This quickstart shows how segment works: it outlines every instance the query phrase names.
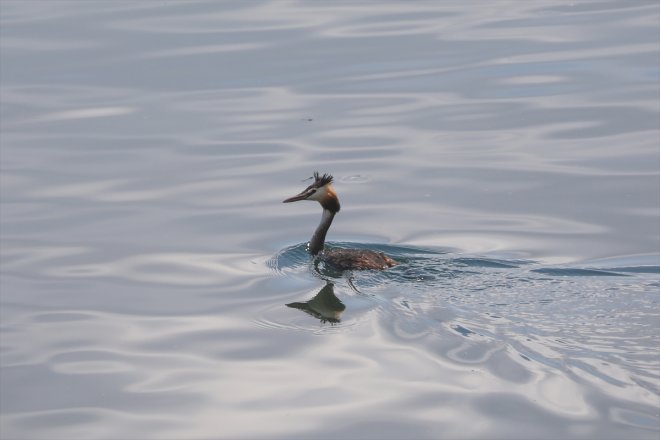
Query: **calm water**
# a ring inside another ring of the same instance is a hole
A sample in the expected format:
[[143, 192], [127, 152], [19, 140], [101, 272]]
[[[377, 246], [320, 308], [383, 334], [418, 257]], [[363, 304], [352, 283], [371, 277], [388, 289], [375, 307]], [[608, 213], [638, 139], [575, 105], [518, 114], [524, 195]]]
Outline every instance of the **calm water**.
[[[71, 2], [2, 0], [1, 61], [1, 202], [2, 265], [1, 438], [6, 439], [308, 439], [498, 438], [657, 439], [660, 434], [660, 85], [660, 7], [656, 1], [493, 1], [443, 2], [225, 1], [221, 2], [117, 1]], [[333, 173], [343, 207], [329, 234], [332, 246], [364, 245], [384, 251], [403, 263], [387, 272], [338, 273], [310, 262], [304, 247], [321, 215], [316, 203], [281, 204], [303, 188], [314, 170]]]

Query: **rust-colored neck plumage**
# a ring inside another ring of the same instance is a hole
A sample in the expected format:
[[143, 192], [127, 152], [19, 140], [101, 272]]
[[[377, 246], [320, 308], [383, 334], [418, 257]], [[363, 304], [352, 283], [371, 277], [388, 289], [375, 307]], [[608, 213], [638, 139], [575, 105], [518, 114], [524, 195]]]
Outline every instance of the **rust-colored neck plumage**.
[[336, 193], [334, 189], [331, 184], [329, 184], [323, 188], [325, 188], [325, 194], [318, 200], [324, 210], [328, 210], [336, 214], [336, 213], [340, 211], [340, 204]]

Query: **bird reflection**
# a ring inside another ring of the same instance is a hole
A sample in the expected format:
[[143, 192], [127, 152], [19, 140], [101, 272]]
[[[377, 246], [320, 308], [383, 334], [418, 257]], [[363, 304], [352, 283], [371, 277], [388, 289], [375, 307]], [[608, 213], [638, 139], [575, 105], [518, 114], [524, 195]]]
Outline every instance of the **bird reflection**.
[[335, 324], [340, 322], [340, 317], [346, 306], [334, 295], [334, 285], [328, 282], [313, 298], [305, 302], [297, 302], [286, 304], [289, 307], [301, 310], [318, 319], [323, 323], [328, 323]]

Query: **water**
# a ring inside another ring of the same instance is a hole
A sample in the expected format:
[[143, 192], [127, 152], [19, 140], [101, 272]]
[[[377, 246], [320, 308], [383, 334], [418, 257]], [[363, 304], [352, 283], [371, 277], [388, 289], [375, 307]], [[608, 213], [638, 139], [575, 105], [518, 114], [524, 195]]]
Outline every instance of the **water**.
[[[660, 431], [660, 244], [659, 5], [655, 2], [390, 2], [209, 2], [78, 2], [2, 0], [1, 254], [1, 437], [5, 439], [242, 438], [568, 438], [657, 439]], [[402, 263], [389, 271], [341, 273], [310, 263], [304, 247], [321, 215], [317, 204], [280, 202], [301, 190], [314, 170], [333, 173], [343, 207], [328, 235], [332, 245], [375, 247]]]

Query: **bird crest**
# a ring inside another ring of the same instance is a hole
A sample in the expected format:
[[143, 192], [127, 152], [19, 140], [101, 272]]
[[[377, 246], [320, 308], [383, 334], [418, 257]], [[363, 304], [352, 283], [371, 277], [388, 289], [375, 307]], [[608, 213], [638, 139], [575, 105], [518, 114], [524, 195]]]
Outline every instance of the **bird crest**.
[[332, 183], [333, 179], [333, 175], [327, 174], [320, 175], [318, 171], [315, 171], [313, 176], [315, 180], [313, 184], [312, 184], [314, 188], [319, 188], [330, 183]]

